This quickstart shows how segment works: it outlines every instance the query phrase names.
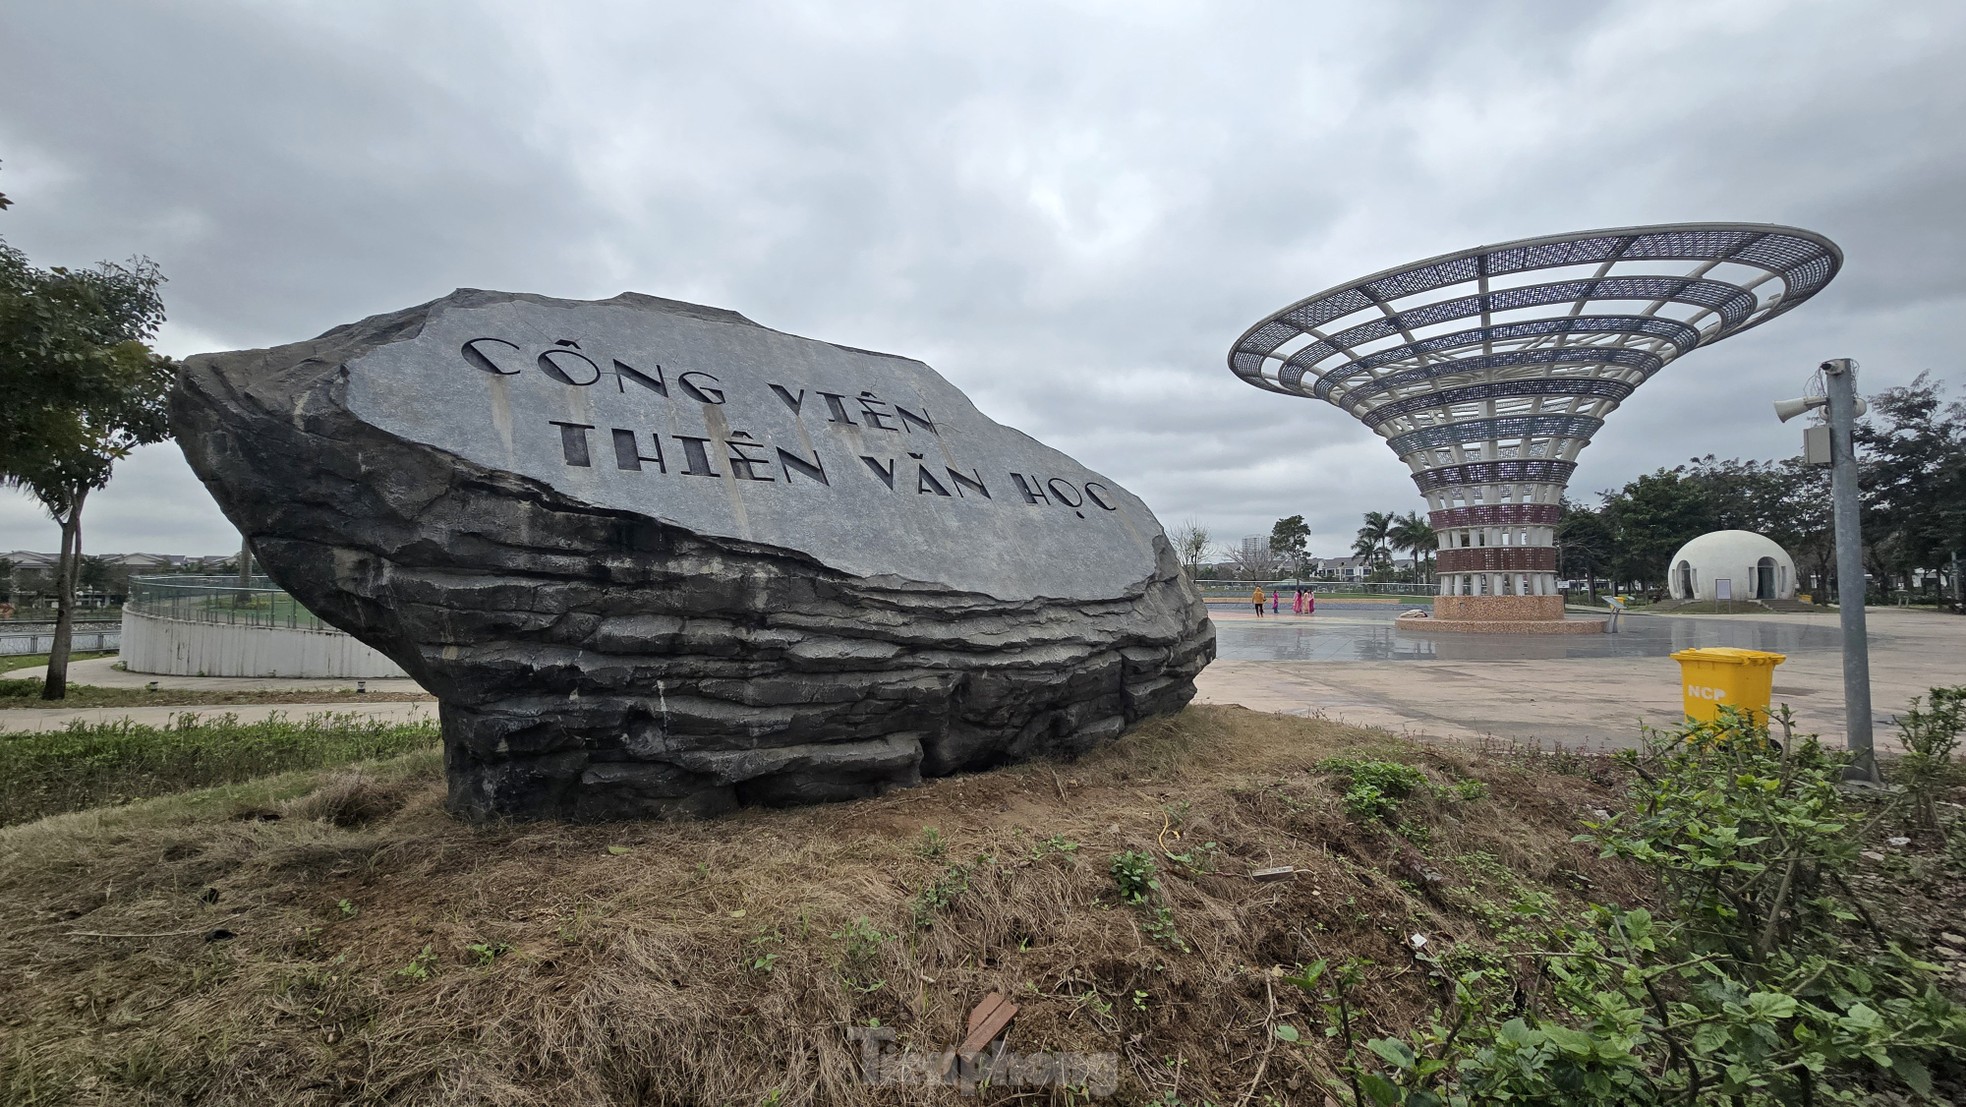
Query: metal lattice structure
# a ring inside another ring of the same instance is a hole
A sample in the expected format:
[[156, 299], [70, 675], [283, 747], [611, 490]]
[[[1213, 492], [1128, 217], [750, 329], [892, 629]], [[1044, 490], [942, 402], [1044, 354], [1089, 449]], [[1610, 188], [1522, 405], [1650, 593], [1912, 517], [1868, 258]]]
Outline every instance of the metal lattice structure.
[[1779, 225], [1701, 223], [1609, 229], [1515, 241], [1436, 257], [1326, 290], [1274, 313], [1245, 332], [1230, 351], [1229, 367], [1243, 381], [1266, 390], [1328, 401], [1360, 419], [1394, 449], [1427, 499], [1439, 542], [1442, 596], [1556, 596], [1554, 528], [1577, 455], [1620, 402], [1673, 359], [1787, 312], [1822, 289], [1841, 267], [1841, 251], [1821, 234]]

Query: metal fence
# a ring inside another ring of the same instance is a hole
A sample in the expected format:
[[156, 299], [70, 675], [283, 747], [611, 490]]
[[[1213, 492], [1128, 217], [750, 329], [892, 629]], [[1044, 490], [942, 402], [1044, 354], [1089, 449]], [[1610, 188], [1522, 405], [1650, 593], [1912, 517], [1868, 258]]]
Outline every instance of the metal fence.
[[[1323, 597], [1374, 595], [1434, 597], [1439, 591], [1436, 584], [1350, 582], [1326, 580], [1302, 581], [1302, 588]], [[1301, 585], [1297, 580], [1285, 579], [1272, 581], [1239, 581], [1203, 580], [1195, 582], [1206, 600], [1248, 602], [1251, 591], [1259, 587], [1267, 594], [1278, 591], [1288, 597]]]
[[[54, 637], [52, 628], [21, 631], [0, 627], [0, 656], [19, 656], [46, 653], [51, 650]], [[117, 650], [120, 644], [120, 623], [105, 624], [94, 623], [74, 625], [71, 632], [71, 651], [76, 652], [92, 652]]]
[[295, 629], [320, 629], [325, 624], [264, 575], [254, 575], [243, 585], [236, 576], [169, 575], [131, 578], [127, 607], [131, 612], [176, 620]]

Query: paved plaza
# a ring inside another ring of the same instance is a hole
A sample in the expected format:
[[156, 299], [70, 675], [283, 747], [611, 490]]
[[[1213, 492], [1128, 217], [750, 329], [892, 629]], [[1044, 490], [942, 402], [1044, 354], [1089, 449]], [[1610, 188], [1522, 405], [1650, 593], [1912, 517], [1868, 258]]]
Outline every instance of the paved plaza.
[[[1397, 605], [1320, 604], [1317, 614], [1255, 617], [1252, 611], [1217, 607], [1218, 659], [1198, 679], [1200, 703], [1237, 703], [1255, 710], [1323, 717], [1420, 736], [1469, 740], [1490, 736], [1569, 745], [1631, 746], [1640, 738], [1639, 723], [1669, 727], [1683, 716], [1677, 664], [1667, 655], [1686, 647], [1735, 646], [1786, 654], [1774, 675], [1774, 701], [1791, 705], [1802, 727], [1840, 746], [1844, 730], [1840, 636], [1835, 612], [1724, 616], [1624, 615], [1617, 634], [1561, 636], [1426, 635], [1394, 630]], [[1891, 716], [1933, 685], [1966, 683], [1966, 619], [1921, 610], [1874, 608], [1867, 612], [1877, 742], [1884, 748], [1896, 737]]]
[[[1551, 744], [1629, 746], [1638, 741], [1640, 722], [1667, 727], [1682, 717], [1677, 664], [1667, 655], [1691, 647], [1732, 646], [1782, 652], [1788, 659], [1774, 671], [1775, 701], [1791, 705], [1804, 727], [1840, 745], [1844, 728], [1840, 643], [1836, 613], [1710, 616], [1625, 615], [1618, 634], [1565, 636], [1424, 635], [1395, 630], [1393, 620], [1404, 604], [1323, 602], [1312, 616], [1255, 615], [1244, 606], [1212, 605], [1218, 632], [1218, 659], [1199, 676], [1197, 703], [1233, 703], [1261, 711], [1324, 717], [1419, 736], [1464, 740], [1492, 736]], [[1934, 685], [1966, 683], [1966, 620], [1921, 610], [1875, 608], [1868, 611], [1877, 741], [1885, 748], [1895, 739], [1892, 714]], [[59, 729], [72, 719], [99, 721], [128, 717], [154, 726], [181, 713], [234, 712], [244, 719], [334, 711], [397, 719], [433, 716], [435, 704], [403, 702], [18, 710], [0, 713], [0, 729]], [[353, 680], [170, 677], [121, 672], [105, 657], [70, 666], [74, 683], [116, 687], [160, 686], [214, 691], [347, 689]], [[418, 691], [410, 680], [369, 680], [371, 693]]]

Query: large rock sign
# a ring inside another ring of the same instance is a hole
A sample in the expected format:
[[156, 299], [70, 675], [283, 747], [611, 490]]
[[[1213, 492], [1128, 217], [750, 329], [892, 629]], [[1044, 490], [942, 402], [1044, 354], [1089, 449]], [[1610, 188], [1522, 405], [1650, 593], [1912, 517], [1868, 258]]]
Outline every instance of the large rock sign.
[[389, 655], [440, 698], [452, 810], [470, 816], [601, 818], [712, 813], [742, 802], [787, 803], [856, 797], [937, 775], [1045, 753], [1077, 753], [1144, 717], [1184, 706], [1214, 648], [1213, 628], [1150, 511], [1116, 483], [984, 415], [926, 364], [773, 332], [730, 312], [632, 294], [594, 303], [463, 289], [433, 303], [338, 328], [308, 343], [190, 358], [172, 400], [176, 432], [188, 459], [275, 579], [317, 613]]

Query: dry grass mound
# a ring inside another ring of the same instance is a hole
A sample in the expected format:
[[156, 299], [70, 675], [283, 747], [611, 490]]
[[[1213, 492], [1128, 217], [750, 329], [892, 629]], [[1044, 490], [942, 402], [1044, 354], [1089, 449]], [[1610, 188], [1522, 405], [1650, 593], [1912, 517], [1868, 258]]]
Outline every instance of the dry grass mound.
[[[1368, 957], [1380, 967], [1363, 1034], [1398, 1033], [1426, 1007], [1433, 983], [1411, 952], [1410, 935], [1427, 934], [1431, 951], [1483, 948], [1521, 897], [1634, 901], [1634, 875], [1569, 842], [1581, 813], [1617, 802], [1590, 760], [1427, 746], [1331, 723], [1211, 706], [1148, 726], [1077, 764], [1033, 764], [940, 781], [875, 800], [685, 824], [463, 826], [444, 815], [438, 760], [427, 752], [346, 771], [302, 773], [0, 829], [0, 1102], [11, 1104], [756, 1104], [1086, 1101], [1086, 1089], [1038, 1081], [980, 1088], [866, 1084], [855, 1028], [893, 1032], [890, 1049], [935, 1054], [959, 1040], [965, 1015], [990, 991], [1019, 1004], [1008, 1049], [1071, 1052], [1109, 1059], [1117, 1102], [1321, 1102], [1334, 1074], [1322, 1045], [1279, 1042], [1276, 1025], [1318, 1026], [1321, 1014], [1274, 973], [1320, 958]], [[1345, 809], [1342, 774], [1318, 769], [1327, 758], [1393, 759], [1419, 768], [1433, 785], [1398, 802], [1405, 829]], [[1130, 903], [1111, 871], [1116, 855], [1150, 858], [1156, 887]], [[1259, 884], [1250, 871], [1286, 864], [1295, 876]]]

